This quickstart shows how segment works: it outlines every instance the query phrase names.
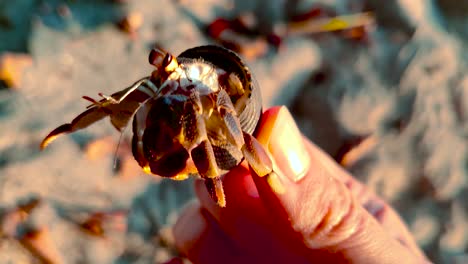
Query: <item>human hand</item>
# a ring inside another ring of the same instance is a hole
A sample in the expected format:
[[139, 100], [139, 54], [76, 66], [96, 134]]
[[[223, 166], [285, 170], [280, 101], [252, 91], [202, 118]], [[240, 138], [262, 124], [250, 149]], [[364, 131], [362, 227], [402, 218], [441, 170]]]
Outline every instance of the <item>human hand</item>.
[[428, 263], [427, 259], [418, 247], [405, 225], [392, 208], [341, 168], [329, 157], [309, 141], [303, 138], [289, 112], [285, 107], [276, 107], [266, 111], [262, 119], [257, 137], [261, 143], [267, 146], [281, 172], [278, 177], [285, 190], [281, 195], [274, 192], [265, 178], [260, 178], [243, 166], [239, 166], [223, 178], [227, 202], [227, 206], [223, 209], [216, 205], [210, 197], [202, 181], [196, 182], [196, 193], [199, 200], [187, 207], [173, 228], [177, 249], [195, 263], [370, 263]]

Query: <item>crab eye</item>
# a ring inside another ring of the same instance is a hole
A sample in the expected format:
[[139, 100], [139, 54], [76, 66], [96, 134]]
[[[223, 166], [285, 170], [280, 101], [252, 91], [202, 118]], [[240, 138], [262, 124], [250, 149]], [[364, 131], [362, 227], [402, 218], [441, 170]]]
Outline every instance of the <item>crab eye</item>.
[[167, 53], [164, 59], [163, 63], [163, 67], [167, 73], [173, 72], [178, 66], [178, 62], [177, 61], [171, 54]]
[[166, 52], [163, 51], [163, 50], [155, 48], [153, 48], [150, 53], [148, 59], [150, 64], [156, 66], [156, 67], [160, 67], [162, 64], [164, 59], [167, 57]]
[[164, 58], [163, 66], [165, 66], [165, 67], [169, 65], [172, 60], [172, 55], [168, 53]]

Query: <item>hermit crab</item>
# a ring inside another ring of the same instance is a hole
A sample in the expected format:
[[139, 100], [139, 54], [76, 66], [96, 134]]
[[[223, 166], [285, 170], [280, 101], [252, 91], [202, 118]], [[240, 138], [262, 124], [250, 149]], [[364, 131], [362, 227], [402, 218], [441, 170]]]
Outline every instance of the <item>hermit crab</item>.
[[101, 94], [102, 99], [98, 101], [86, 96], [82, 97], [92, 103], [88, 108], [69, 123], [61, 125], [46, 136], [40, 146], [42, 150], [59, 135], [74, 132], [84, 128], [108, 116], [113, 126], [121, 132], [133, 118], [132, 152], [135, 159], [145, 172], [182, 181], [191, 175], [199, 175], [204, 181], [210, 195], [219, 206], [224, 207], [226, 204], [221, 177], [245, 159], [256, 174], [262, 177], [274, 175], [272, 161], [268, 153], [252, 134], [262, 114], [260, 89], [254, 80], [248, 67], [234, 52], [218, 46], [209, 45], [196, 47], [186, 50], [176, 57], [163, 50], [155, 48], [149, 53], [149, 63], [156, 68], [150, 76], [141, 79], [129, 87], [110, 96]]

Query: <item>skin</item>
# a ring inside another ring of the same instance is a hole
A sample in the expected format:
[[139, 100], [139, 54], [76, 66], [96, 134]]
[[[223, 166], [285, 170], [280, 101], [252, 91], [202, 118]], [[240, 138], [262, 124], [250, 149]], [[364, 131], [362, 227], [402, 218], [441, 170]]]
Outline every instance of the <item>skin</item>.
[[[329, 157], [312, 143], [301, 135], [288, 110], [283, 107], [275, 107], [266, 111], [259, 126], [258, 139], [269, 151], [276, 163], [275, 171], [278, 176], [278, 182], [272, 184], [266, 177], [260, 178], [243, 163], [222, 178], [228, 206], [220, 209], [210, 197], [202, 181], [196, 182], [195, 188], [198, 199], [186, 207], [173, 229], [177, 249], [194, 263], [397, 263], [425, 263], [429, 262], [417, 245], [402, 220], [390, 206], [342, 169]], [[281, 184], [284, 188], [283, 192], [274, 192], [271, 186]]]

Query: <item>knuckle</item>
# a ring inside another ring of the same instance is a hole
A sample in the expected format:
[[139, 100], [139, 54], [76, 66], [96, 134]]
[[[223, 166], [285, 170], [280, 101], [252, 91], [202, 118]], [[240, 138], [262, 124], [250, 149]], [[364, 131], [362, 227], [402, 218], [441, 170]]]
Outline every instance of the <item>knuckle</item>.
[[334, 178], [330, 177], [327, 184], [320, 188], [304, 188], [305, 190], [317, 190], [312, 195], [310, 191], [306, 194], [299, 198], [307, 204], [302, 204], [296, 208], [293, 226], [296, 232], [301, 233], [308, 247], [313, 248], [333, 247], [349, 239], [362, 229], [365, 220], [362, 208], [345, 185]]

